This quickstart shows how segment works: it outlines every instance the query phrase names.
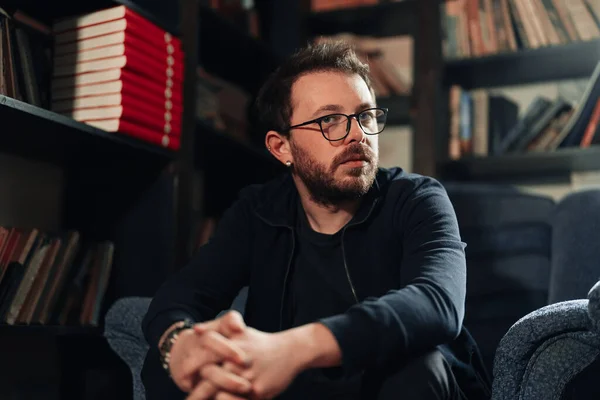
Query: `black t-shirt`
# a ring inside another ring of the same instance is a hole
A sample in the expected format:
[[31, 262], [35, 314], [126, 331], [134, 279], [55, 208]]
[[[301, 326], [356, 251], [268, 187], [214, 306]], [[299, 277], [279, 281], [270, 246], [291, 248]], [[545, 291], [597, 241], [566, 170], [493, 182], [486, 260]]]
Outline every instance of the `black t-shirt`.
[[[313, 322], [321, 318], [343, 313], [356, 302], [347, 276], [343, 258], [341, 238], [342, 230], [332, 235], [316, 232], [310, 226], [303, 208], [299, 204], [297, 222], [295, 251], [290, 283], [289, 314], [291, 326], [295, 327]], [[286, 392], [282, 399], [309, 399], [313, 400], [328, 399], [340, 399], [348, 400], [357, 399], [360, 386], [360, 376], [349, 379], [340, 379], [340, 368], [311, 369], [300, 374]]]

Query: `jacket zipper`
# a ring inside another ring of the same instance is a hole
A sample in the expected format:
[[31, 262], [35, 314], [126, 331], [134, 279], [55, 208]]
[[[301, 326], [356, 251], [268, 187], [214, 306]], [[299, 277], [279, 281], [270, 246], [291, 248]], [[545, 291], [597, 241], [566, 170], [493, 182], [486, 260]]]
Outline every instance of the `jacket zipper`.
[[346, 255], [345, 253], [344, 236], [347, 228], [351, 226], [357, 225], [367, 220], [375, 207], [377, 202], [377, 198], [372, 205], [369, 211], [365, 217], [362, 221], [355, 222], [354, 224], [348, 225], [345, 226], [342, 231], [341, 242], [343, 261], [344, 267], [346, 274], [347, 279], [351, 289], [354, 299], [357, 305], [359, 301], [356, 290], [351, 277], [347, 263]]
[[347, 227], [344, 227], [342, 233], [341, 242], [343, 261], [347, 279], [351, 289], [356, 304], [360, 303], [359, 302], [357, 294], [351, 278], [347, 264], [345, 252], [344, 239], [344, 235]]
[[283, 323], [284, 303], [288, 279], [292, 263], [295, 250], [295, 237], [294, 228], [288, 227], [291, 231], [292, 243], [292, 250], [291, 250], [286, 271], [284, 278], [282, 293], [280, 305], [280, 330], [283, 330]]

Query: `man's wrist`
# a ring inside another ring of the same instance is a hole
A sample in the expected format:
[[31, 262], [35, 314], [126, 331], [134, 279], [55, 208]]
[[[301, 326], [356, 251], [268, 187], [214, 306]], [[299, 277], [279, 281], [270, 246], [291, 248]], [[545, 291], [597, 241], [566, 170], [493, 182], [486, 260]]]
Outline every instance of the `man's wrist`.
[[299, 363], [301, 370], [316, 368], [324, 368], [337, 366], [341, 364], [341, 351], [336, 339], [331, 332], [325, 325], [318, 323], [311, 323], [283, 332], [287, 337], [290, 342]]
[[159, 342], [159, 353], [162, 365], [165, 370], [170, 374], [170, 357], [171, 349], [177, 340], [178, 336], [186, 331], [191, 331], [193, 328], [193, 322], [187, 318], [186, 320], [180, 321], [170, 326], [165, 332], [161, 338]]

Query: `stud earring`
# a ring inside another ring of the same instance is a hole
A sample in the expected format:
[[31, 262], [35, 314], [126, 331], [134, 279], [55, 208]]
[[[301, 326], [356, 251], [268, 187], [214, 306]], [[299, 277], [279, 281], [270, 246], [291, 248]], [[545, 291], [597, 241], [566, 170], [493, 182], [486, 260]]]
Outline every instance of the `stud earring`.
[[288, 160], [289, 161], [285, 161], [287, 162], [285, 163], [287, 167], [290, 167], [292, 164], [292, 162]]
[[267, 148], [270, 152], [271, 150], [271, 146], [267, 146]]

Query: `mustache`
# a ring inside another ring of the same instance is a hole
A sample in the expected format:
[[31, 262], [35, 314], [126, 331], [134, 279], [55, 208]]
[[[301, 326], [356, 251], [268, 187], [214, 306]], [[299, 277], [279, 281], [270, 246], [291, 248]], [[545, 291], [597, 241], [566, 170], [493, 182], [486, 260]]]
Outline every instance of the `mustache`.
[[333, 160], [333, 165], [338, 165], [348, 161], [357, 159], [365, 160], [371, 163], [375, 156], [373, 150], [368, 146], [357, 143], [352, 143], [345, 151], [337, 156]]

